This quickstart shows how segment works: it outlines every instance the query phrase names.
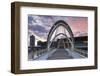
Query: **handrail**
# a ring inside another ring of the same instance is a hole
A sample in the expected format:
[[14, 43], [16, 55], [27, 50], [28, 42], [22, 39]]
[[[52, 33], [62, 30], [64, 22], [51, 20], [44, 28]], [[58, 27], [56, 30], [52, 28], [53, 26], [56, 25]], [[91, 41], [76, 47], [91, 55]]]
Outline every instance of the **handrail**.
[[[47, 48], [45, 49], [41, 49], [33, 51], [32, 50], [33, 55], [32, 53], [32, 59], [34, 59], [34, 60], [42, 56], [48, 52]], [[52, 49], [51, 47], [50, 50]]]
[[84, 53], [85, 50], [74, 48], [76, 52], [77, 52], [82, 55], [86, 57], [88, 57], [88, 55], [85, 51]]

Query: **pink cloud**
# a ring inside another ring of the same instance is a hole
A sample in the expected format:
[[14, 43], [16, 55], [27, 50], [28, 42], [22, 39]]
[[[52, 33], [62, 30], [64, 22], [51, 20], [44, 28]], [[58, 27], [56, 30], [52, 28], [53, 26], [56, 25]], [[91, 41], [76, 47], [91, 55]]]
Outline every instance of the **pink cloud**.
[[75, 37], [76, 35], [77, 34], [75, 33], [80, 32], [79, 34], [84, 33], [88, 33], [88, 18], [86, 17], [68, 17], [68, 21], [67, 22], [71, 28], [74, 34]]

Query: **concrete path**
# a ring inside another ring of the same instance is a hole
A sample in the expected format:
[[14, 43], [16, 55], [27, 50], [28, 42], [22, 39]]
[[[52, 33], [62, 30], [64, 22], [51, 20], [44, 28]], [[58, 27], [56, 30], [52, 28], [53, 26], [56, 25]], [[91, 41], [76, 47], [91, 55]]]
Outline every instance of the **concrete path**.
[[63, 59], [70, 59], [74, 58], [70, 55], [69, 54], [65, 49], [57, 49], [49, 58], [48, 56], [48, 60], [52, 60]]

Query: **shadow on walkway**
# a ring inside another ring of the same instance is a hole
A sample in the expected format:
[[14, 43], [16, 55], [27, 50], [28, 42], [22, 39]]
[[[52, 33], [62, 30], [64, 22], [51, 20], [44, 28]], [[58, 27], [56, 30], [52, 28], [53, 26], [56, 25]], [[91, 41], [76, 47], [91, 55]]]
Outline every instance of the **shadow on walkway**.
[[64, 59], [73, 59], [73, 57], [69, 55], [69, 53], [64, 49], [57, 49], [50, 57], [49, 56], [47, 60], [51, 60]]

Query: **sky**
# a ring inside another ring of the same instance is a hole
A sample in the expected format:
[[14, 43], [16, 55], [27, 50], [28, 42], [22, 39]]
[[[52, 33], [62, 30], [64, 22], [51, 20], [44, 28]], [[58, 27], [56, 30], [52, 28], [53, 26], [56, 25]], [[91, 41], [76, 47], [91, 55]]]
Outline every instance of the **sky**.
[[88, 32], [88, 18], [86, 17], [82, 17], [68, 16], [54, 16], [50, 15], [52, 16], [48, 15], [49, 16], [43, 15], [35, 15], [29, 14], [28, 17], [28, 42], [29, 40], [30, 35], [32, 35], [33, 34], [36, 38], [37, 41], [38, 39], [42, 41], [46, 41], [47, 40], [47, 36], [49, 32], [49, 31], [53, 25], [53, 24], [59, 20], [62, 20], [66, 22], [70, 27], [74, 35], [74, 37], [83, 36], [87, 36]]

